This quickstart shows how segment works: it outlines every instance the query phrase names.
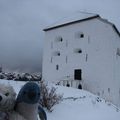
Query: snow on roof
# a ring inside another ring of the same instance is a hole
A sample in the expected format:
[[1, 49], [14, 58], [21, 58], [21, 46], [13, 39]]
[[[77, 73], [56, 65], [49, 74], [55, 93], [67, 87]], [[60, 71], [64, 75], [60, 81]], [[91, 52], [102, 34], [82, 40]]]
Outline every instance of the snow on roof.
[[60, 27], [66, 25], [74, 23], [85, 20], [96, 17], [100, 17], [98, 16], [100, 15], [91, 13], [83, 12], [78, 12], [73, 15], [66, 17], [65, 17], [53, 24], [45, 28], [44, 31], [50, 30], [51, 29]]

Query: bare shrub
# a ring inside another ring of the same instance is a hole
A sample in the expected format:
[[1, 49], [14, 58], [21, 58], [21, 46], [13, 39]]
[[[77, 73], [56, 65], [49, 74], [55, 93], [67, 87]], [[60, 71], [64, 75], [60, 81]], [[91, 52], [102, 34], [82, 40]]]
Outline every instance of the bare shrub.
[[49, 88], [48, 85], [49, 84], [47, 84], [42, 81], [40, 83], [40, 88], [41, 92], [40, 90], [41, 95], [40, 102], [38, 102], [42, 105], [41, 106], [46, 108], [49, 112], [53, 112], [52, 111], [53, 106], [57, 104], [61, 101], [62, 101], [63, 97], [63, 95], [60, 95], [56, 93], [57, 88], [53, 87]]

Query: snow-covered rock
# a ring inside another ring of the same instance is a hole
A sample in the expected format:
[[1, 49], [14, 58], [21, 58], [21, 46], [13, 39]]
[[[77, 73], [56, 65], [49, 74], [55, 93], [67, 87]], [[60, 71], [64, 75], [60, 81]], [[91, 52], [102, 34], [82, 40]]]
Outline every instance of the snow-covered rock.
[[35, 74], [25, 73], [21, 73], [13, 72], [15, 73], [7, 72], [9, 73], [5, 72], [0, 72], [0, 79], [12, 80], [21, 81], [40, 81], [41, 79], [41, 73], [39, 74]]

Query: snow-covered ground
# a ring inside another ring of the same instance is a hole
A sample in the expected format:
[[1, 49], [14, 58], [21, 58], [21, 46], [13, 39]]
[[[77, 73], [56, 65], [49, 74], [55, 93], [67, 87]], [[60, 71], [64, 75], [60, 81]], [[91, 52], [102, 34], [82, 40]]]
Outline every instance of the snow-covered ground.
[[[47, 112], [47, 114], [48, 120], [120, 120], [120, 110], [116, 107], [110, 103], [109, 103], [102, 99], [97, 96], [94, 95], [88, 92], [83, 90], [79, 90], [74, 88], [69, 88], [61, 86], [55, 86], [58, 88], [57, 91], [58, 93], [63, 94], [64, 100], [59, 104], [54, 107], [52, 112], [51, 113]], [[18, 93], [20, 88], [21, 88], [23, 84], [24, 86], [24, 82], [18, 82], [12, 81], [0, 80], [0, 83], [9, 84], [13, 86], [17, 93]]]

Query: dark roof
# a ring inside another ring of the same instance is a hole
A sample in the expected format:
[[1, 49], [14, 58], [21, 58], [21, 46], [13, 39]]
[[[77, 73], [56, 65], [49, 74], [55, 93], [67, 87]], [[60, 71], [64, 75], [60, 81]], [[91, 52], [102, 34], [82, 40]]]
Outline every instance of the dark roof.
[[77, 23], [82, 22], [96, 18], [99, 18], [100, 20], [109, 24], [112, 25], [113, 28], [120, 37], [120, 33], [115, 25], [107, 20], [106, 20], [102, 18], [97, 14], [88, 13], [84, 12], [80, 12], [80, 14], [76, 14], [79, 16], [75, 17], [77, 16], [72, 16], [67, 18], [66, 16], [66, 18], [61, 20], [62, 21], [59, 21], [54, 24], [49, 26], [44, 29], [43, 30], [43, 31], [47, 31], [58, 28], [73, 24]]
[[120, 38], [120, 33], [117, 28], [113, 23], [112, 25], [113, 27], [119, 36]]
[[74, 21], [67, 23], [63, 23], [63, 24], [51, 27], [49, 27], [42, 30], [46, 31], [51, 30], [57, 28], [69, 25], [77, 23], [84, 21], [85, 21], [99, 17], [99, 15], [97, 15], [92, 17], [91, 17], [79, 20]]
[[83, 21], [95, 18], [99, 16], [99, 15], [91, 13], [83, 12], [78, 12], [76, 13], [63, 18], [60, 20], [59, 20], [55, 23], [51, 25], [50, 25], [43, 30], [46, 31], [60, 27], [66, 26], [67, 25], [74, 24], [74, 23]]

